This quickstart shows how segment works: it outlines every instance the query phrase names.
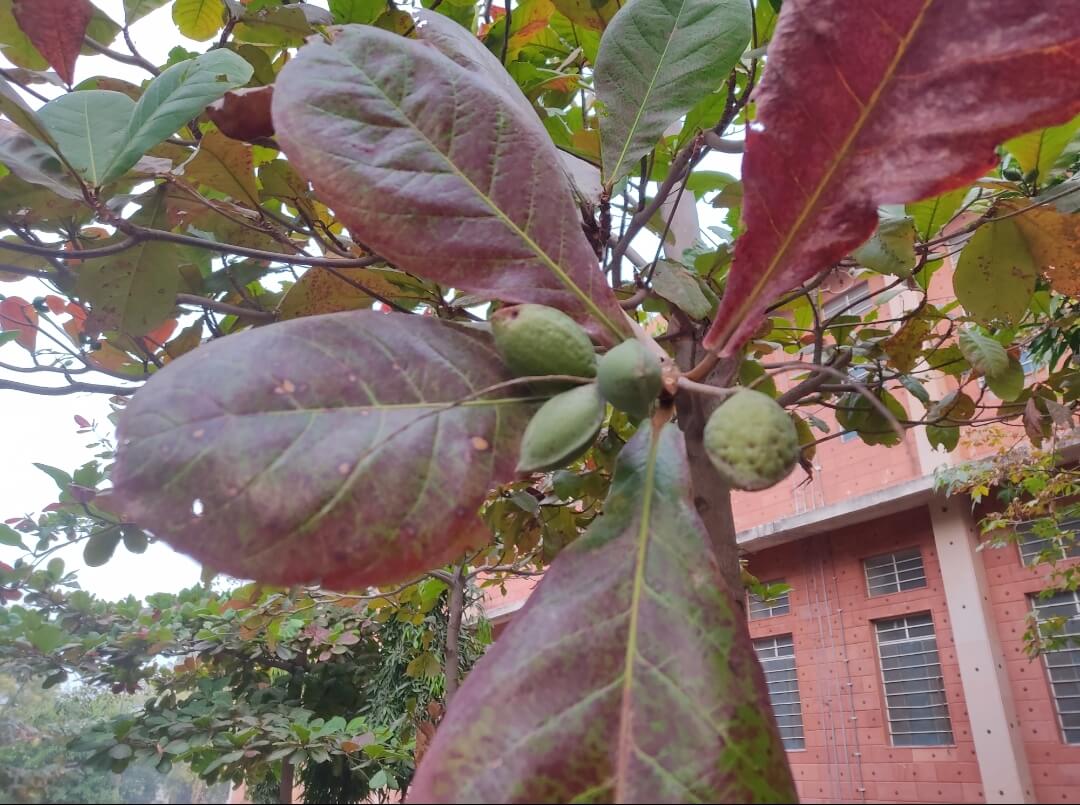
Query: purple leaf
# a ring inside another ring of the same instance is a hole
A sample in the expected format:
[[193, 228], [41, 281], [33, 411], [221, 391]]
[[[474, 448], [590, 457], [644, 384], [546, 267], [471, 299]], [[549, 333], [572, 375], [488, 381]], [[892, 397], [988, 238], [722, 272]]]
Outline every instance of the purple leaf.
[[553, 144], [537, 117], [510, 94], [509, 88], [437, 50], [451, 47], [444, 37], [427, 45], [368, 26], [348, 26], [338, 33], [333, 44], [309, 43], [282, 71], [275, 86], [273, 116], [279, 142], [291, 162], [349, 227], [354, 236], [403, 270], [487, 298], [516, 303], [535, 302], [559, 308], [608, 332], [604, 338], [621, 340], [630, 330], [587, 240]]
[[344, 588], [399, 580], [451, 560], [477, 538], [488, 539], [476, 510], [490, 487], [513, 476], [518, 440], [532, 408], [510, 387], [451, 405], [508, 377], [487, 336], [480, 330], [427, 318], [359, 311], [299, 319], [245, 332], [209, 344], [169, 364], [136, 394], [118, 423], [119, 452], [113, 476], [115, 508], [147, 530], [218, 571], [275, 584], [322, 581], [326, 586]]
[[794, 802], [795, 793], [783, 749], [770, 714], [766, 689], [741, 613], [724, 584], [691, 499], [689, 472], [680, 431], [670, 423], [655, 436], [644, 426], [622, 451], [604, 513], [585, 535], [560, 554], [506, 632], [467, 677], [424, 758], [409, 793], [411, 802]]

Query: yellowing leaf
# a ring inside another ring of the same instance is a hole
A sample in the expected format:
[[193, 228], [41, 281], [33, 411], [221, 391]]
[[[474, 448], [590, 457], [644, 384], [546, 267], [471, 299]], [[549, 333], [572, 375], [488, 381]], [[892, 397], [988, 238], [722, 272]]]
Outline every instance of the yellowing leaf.
[[555, 8], [572, 22], [585, 28], [602, 32], [623, 4], [615, 0], [552, 0]]
[[953, 279], [954, 291], [958, 300], [972, 318], [983, 324], [997, 322], [1016, 323], [1022, 318], [1034, 293], [1037, 270], [1031, 254], [1014, 217], [982, 226], [974, 234], [961, 253]]
[[182, 34], [187, 37], [199, 41], [205, 41], [210, 39], [223, 27], [225, 7], [223, 0], [176, 0], [173, 9], [173, 19]]
[[373, 292], [384, 297], [393, 297], [399, 295], [398, 289], [384, 277], [383, 273], [376, 269], [366, 268], [351, 268], [337, 269], [313, 268], [305, 273], [296, 284], [292, 286], [282, 299], [278, 309], [279, 317], [284, 320], [306, 316], [367, 308], [376, 300], [368, 292]]
[[256, 186], [251, 146], [229, 138], [219, 131], [214, 130], [204, 135], [200, 142], [199, 151], [193, 160], [184, 167], [184, 175], [188, 178], [226, 194], [235, 201], [258, 208], [259, 198]]
[[911, 371], [915, 366], [920, 356], [923, 343], [930, 331], [932, 325], [927, 320], [920, 317], [914, 317], [905, 322], [898, 331], [884, 343], [884, 348], [894, 366], [902, 372], [906, 373]]
[[1059, 293], [1075, 297], [1080, 296], [1080, 214], [1061, 213], [1050, 205], [1029, 208], [1013, 218], [1024, 240], [1037, 269], [1045, 275], [1052, 288]]

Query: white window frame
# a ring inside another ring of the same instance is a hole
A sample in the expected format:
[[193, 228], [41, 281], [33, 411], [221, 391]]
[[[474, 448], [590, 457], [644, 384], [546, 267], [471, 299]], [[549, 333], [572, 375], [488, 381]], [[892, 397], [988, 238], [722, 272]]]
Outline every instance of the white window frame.
[[[865, 558], [862, 563], [869, 597], [894, 594], [925, 588], [927, 584], [925, 565], [920, 548], [914, 547], [877, 555]], [[871, 563], [879, 563], [882, 569], [891, 566], [894, 589], [881, 589], [883, 576], [877, 577], [876, 583], [871, 577]], [[912, 559], [918, 559], [919, 576], [913, 576]], [[902, 584], [921, 581], [921, 584], [910, 585], [905, 588]], [[901, 579], [902, 573], [911, 577]]]
[[[908, 747], [953, 746], [955, 742], [936, 637], [936, 630], [930, 611], [873, 621], [887, 722], [892, 746]], [[897, 732], [894, 725], [915, 721], [942, 721], [947, 721], [947, 729], [909, 730]], [[890, 697], [928, 695], [940, 695], [940, 702], [928, 704], [890, 704]], [[888, 672], [903, 668], [923, 668], [927, 675], [908, 679], [888, 680]], [[886, 669], [886, 660], [927, 655], [932, 660], [921, 667], [913, 663]], [[890, 691], [890, 685], [912, 682], [928, 682], [924, 691]], [[932, 646], [918, 645], [916, 650], [892, 654], [885, 651], [889, 647], [915, 643], [924, 644], [927, 640], [932, 641]], [[916, 735], [941, 736], [941, 741], [923, 742], [904, 740]], [[897, 624], [903, 631], [903, 636], [882, 639], [883, 626], [892, 626], [888, 631], [897, 632]], [[921, 711], [930, 710], [944, 714], [922, 717], [900, 718], [906, 711], [915, 716]], [[912, 634], [912, 630], [920, 630], [920, 633]], [[929, 682], [938, 682], [933, 688]]]
[[[1069, 745], [1080, 745], [1080, 642], [1075, 642], [1063, 648], [1042, 652], [1044, 667], [1057, 718], [1062, 741]], [[1029, 603], [1037, 620], [1045, 620], [1041, 613], [1051, 609], [1071, 605], [1073, 612], [1065, 633], [1073, 635], [1080, 641], [1080, 592], [1073, 591], [1060, 593], [1048, 599], [1040, 600], [1037, 594], [1029, 596]], [[1055, 670], [1074, 669], [1066, 674], [1058, 673], [1055, 680]], [[1063, 711], [1063, 700], [1067, 701], [1071, 709]]]
[[[797, 666], [793, 643], [793, 635], [789, 633], [756, 639], [753, 642], [755, 652], [762, 667], [768, 688], [770, 702], [786, 751], [805, 751], [805, 733], [800, 691], [797, 676]], [[774, 702], [774, 695], [787, 697], [794, 693], [794, 701]], [[774, 691], [773, 686], [788, 683], [793, 689]], [[792, 708], [791, 712], [777, 712], [778, 707]]]

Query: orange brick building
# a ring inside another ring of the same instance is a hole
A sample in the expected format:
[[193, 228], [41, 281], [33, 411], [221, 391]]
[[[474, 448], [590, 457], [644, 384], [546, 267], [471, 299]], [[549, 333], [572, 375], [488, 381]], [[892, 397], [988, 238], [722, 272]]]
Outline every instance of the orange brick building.
[[[789, 480], [765, 492], [734, 496], [738, 541], [753, 573], [764, 582], [786, 582], [790, 595], [769, 602], [749, 601], [749, 621], [802, 802], [1080, 802], [1080, 649], [1063, 650], [1032, 661], [1023, 652], [1023, 637], [1036, 592], [1044, 588], [1049, 568], [1033, 563], [1042, 545], [1030, 541], [1006, 548], [978, 550], [977, 518], [966, 498], [944, 498], [934, 492], [933, 473], [942, 464], [965, 461], [990, 449], [970, 441], [951, 454], [935, 452], [918, 429], [893, 448], [869, 447], [856, 439], [833, 439], [819, 445], [813, 481], [798, 469]], [[536, 582], [524, 579], [487, 601], [487, 615], [499, 625], [512, 617]], [[1073, 616], [1072, 629], [1080, 633], [1080, 593], [1038, 603], [1040, 613]], [[895, 316], [913, 302], [902, 295], [887, 302]], [[940, 377], [931, 397], [942, 397], [950, 380]], [[922, 412], [914, 397], [901, 400], [916, 417]]]

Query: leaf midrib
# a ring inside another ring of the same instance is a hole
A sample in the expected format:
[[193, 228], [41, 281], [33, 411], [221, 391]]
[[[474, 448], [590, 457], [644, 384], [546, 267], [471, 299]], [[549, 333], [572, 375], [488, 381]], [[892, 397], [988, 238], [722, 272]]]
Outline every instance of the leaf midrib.
[[633, 734], [631, 713], [634, 678], [634, 665], [638, 650], [638, 634], [641, 597], [645, 584], [645, 568], [648, 551], [652, 502], [655, 491], [655, 469], [662, 429], [653, 427], [642, 492], [643, 498], [641, 517], [637, 533], [638, 548], [636, 556], [630, 607], [630, 621], [624, 663], [615, 770], [615, 802], [624, 802], [623, 789], [627, 776], [627, 765], [633, 749]]

